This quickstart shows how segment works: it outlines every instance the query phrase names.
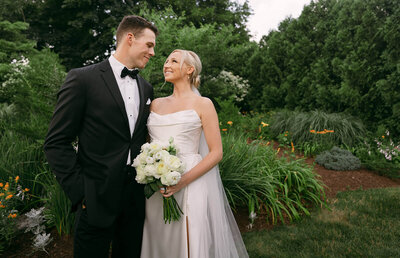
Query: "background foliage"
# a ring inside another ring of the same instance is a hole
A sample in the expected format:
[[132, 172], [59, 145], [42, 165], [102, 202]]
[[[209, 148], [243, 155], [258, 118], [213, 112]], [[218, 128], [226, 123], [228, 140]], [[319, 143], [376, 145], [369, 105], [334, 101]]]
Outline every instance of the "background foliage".
[[281, 23], [278, 31], [274, 31], [263, 37], [256, 52], [250, 57], [245, 74], [240, 74], [249, 80], [252, 87], [247, 100], [253, 109], [266, 111], [271, 109], [284, 108], [306, 111], [317, 109], [328, 112], [346, 112], [360, 118], [371, 130], [376, 130], [379, 124], [383, 124], [398, 136], [400, 132], [400, 98], [400, 47], [398, 43], [400, 38], [400, 4], [394, 0], [373, 0], [369, 1], [357, 0], [319, 0], [306, 5], [298, 19], [288, 18]]
[[[113, 34], [120, 19], [126, 14], [140, 14], [152, 21], [160, 28], [161, 34], [157, 41], [156, 54], [143, 74], [158, 88], [163, 82], [160, 67], [168, 53], [174, 48], [184, 48], [196, 51], [204, 62], [203, 80], [204, 95], [210, 96], [210, 90], [221, 84], [211, 83], [224, 70], [249, 81], [249, 93], [244, 100], [237, 104], [242, 110], [265, 111], [283, 108], [302, 111], [321, 110], [329, 113], [345, 112], [361, 119], [370, 130], [376, 130], [381, 124], [393, 133], [395, 139], [400, 135], [400, 87], [400, 45], [400, 6], [397, 0], [328, 0], [312, 1], [297, 19], [289, 17], [282, 21], [277, 31], [272, 31], [258, 43], [249, 40], [249, 33], [246, 29], [246, 22], [251, 12], [247, 3], [242, 5], [230, 0], [205, 0], [158, 1], [148, 0], [107, 1], [50, 0], [46, 1], [1, 0], [4, 7], [0, 12], [0, 34], [2, 39], [15, 38], [21, 48], [14, 53], [26, 52], [28, 45], [37, 43], [37, 49], [51, 47], [60, 57], [67, 69], [106, 59], [114, 48]], [[25, 40], [21, 39], [21, 29], [28, 22], [30, 27]], [[166, 85], [158, 94], [168, 94], [170, 87]], [[0, 54], [3, 62], [11, 57]], [[215, 94], [225, 94], [220, 89]], [[0, 40], [0, 52], [4, 46]]]

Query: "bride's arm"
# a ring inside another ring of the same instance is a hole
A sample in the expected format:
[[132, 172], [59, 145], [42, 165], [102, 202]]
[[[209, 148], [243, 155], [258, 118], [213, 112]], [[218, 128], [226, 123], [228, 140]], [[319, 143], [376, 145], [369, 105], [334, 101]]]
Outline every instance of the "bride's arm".
[[167, 192], [163, 197], [168, 197], [172, 195], [191, 183], [192, 182], [209, 171], [212, 168], [222, 159], [223, 153], [220, 131], [217, 114], [213, 104], [208, 98], [202, 98], [201, 104], [199, 106], [200, 115], [207, 144], [209, 149], [209, 153], [204, 157], [205, 158], [189, 171], [183, 175], [181, 179], [177, 185], [168, 187]]

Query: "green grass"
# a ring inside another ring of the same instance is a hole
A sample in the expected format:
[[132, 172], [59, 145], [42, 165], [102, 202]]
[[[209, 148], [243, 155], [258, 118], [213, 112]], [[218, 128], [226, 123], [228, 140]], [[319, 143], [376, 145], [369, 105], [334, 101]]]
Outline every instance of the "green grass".
[[40, 201], [43, 203], [46, 208], [45, 210], [45, 214], [47, 226], [51, 227], [55, 226], [60, 236], [61, 234], [69, 235], [73, 232], [73, 228], [75, 219], [75, 213], [71, 213], [71, 203], [59, 184], [56, 179], [54, 174], [50, 171], [48, 167], [46, 166], [41, 173], [36, 176], [35, 181], [37, 186], [43, 188], [44, 192], [43, 196], [40, 197]]
[[20, 176], [22, 186], [32, 189], [35, 176], [41, 172], [42, 163], [44, 162], [44, 154], [42, 148], [42, 144], [38, 142], [34, 142], [26, 137], [12, 131], [8, 131], [1, 135], [0, 136], [0, 180], [8, 181], [9, 177], [15, 178], [16, 176]]
[[250, 257], [254, 258], [259, 257], [400, 257], [400, 188], [386, 188], [363, 191], [362, 190], [338, 193], [337, 199], [331, 201], [330, 209], [323, 209], [317, 212], [297, 223], [291, 225], [275, 227], [274, 230], [244, 233], [243, 237]]

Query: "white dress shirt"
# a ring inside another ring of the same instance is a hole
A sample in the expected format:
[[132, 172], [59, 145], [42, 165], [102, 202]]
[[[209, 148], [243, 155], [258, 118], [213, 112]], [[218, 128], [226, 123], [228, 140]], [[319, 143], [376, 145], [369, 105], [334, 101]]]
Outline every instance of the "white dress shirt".
[[[137, 80], [133, 79], [129, 76], [121, 78], [121, 72], [125, 66], [121, 63], [111, 54], [109, 61], [115, 77], [121, 94], [125, 105], [126, 113], [128, 118], [130, 131], [130, 135], [132, 136], [138, 116], [139, 112], [140, 100], [138, 87]], [[130, 164], [130, 156], [131, 154], [129, 150], [127, 164]]]

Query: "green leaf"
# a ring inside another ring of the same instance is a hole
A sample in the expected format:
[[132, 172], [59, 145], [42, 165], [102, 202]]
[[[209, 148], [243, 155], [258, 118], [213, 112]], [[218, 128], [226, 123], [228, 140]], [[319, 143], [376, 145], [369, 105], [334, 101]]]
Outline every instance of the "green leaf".
[[146, 184], [144, 187], [144, 194], [147, 199], [149, 199], [154, 193], [155, 192], [157, 191], [153, 189], [153, 185], [155, 184], [151, 183], [150, 184]]

